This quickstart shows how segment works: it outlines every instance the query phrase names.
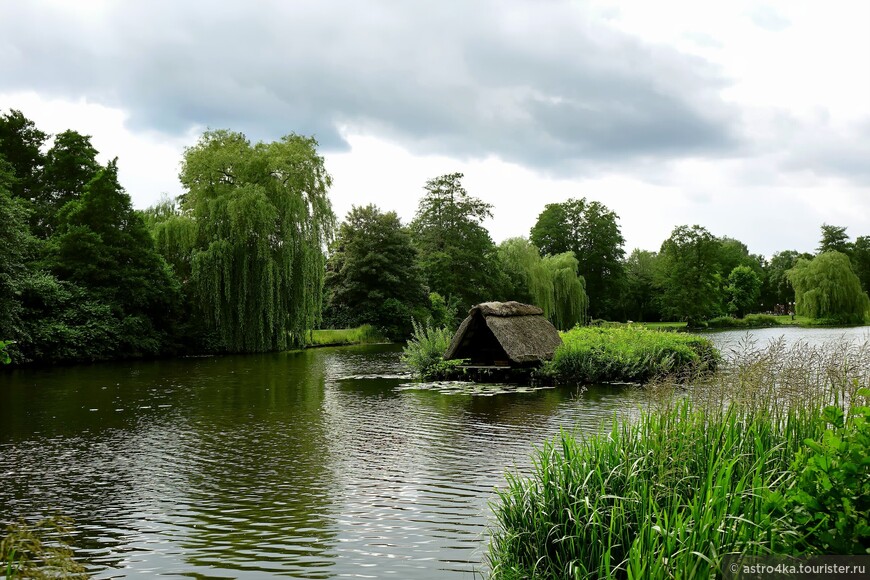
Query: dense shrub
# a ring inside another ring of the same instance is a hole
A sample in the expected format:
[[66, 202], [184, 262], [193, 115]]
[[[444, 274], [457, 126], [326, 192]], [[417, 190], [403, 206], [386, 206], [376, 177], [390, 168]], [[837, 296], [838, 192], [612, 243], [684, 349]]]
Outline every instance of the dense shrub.
[[563, 343], [556, 351], [553, 358], [542, 370], [542, 374], [563, 382], [604, 382], [613, 381], [644, 382], [657, 377], [668, 375], [686, 378], [715, 369], [720, 356], [710, 341], [705, 338], [689, 334], [661, 332], [631, 325], [617, 327], [577, 327], [562, 334]]
[[402, 361], [407, 365], [420, 377], [425, 379], [437, 378], [463, 362], [459, 360], [445, 361], [443, 357], [449, 345], [453, 335], [452, 331], [445, 327], [436, 327], [415, 322], [413, 324], [413, 333], [403, 350]]
[[779, 325], [779, 321], [775, 316], [762, 314], [749, 314], [742, 318], [736, 318], [729, 316], [723, 316], [711, 319], [706, 322], [706, 327], [711, 329], [726, 328], [749, 328], [774, 327]]

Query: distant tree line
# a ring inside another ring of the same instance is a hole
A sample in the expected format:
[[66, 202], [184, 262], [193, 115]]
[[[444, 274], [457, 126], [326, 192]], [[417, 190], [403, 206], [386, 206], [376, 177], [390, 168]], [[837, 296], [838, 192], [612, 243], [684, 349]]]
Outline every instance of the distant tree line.
[[65, 362], [203, 352], [264, 352], [304, 345], [312, 328], [372, 325], [394, 340], [408, 336], [414, 320], [452, 327], [475, 303], [491, 300], [516, 300], [536, 304], [560, 330], [597, 319], [626, 321], [686, 320], [692, 325], [713, 317], [775, 310], [778, 304], [796, 308], [798, 314], [847, 324], [865, 321], [870, 280], [870, 236], [850, 240], [844, 228], [824, 224], [817, 255], [784, 250], [765, 260], [734, 238], [716, 237], [701, 226], [678, 226], [656, 252], [634, 249], [627, 257], [617, 215], [600, 202], [577, 198], [545, 206], [528, 235], [495, 244], [483, 223], [492, 217], [492, 206], [466, 192], [459, 172], [427, 180], [414, 220], [404, 225], [396, 214], [374, 206], [354, 207], [338, 226], [327, 195], [332, 182], [313, 138], [291, 134], [273, 143], [251, 143], [242, 133], [209, 130], [184, 153], [180, 177], [185, 193], [137, 212], [118, 180], [117, 159], [102, 165], [89, 137], [70, 130], [51, 137], [14, 109], [0, 117], [0, 338], [13, 362]]

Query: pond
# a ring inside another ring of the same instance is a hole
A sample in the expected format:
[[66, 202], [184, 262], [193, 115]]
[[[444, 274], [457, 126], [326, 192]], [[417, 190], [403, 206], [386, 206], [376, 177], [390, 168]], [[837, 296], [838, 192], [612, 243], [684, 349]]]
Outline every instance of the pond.
[[[75, 544], [95, 578], [154, 576], [209, 578], [257, 578], [262, 577], [471, 578], [480, 576], [494, 489], [503, 484], [507, 467], [528, 471], [532, 448], [566, 427], [592, 433], [616, 415], [635, 412], [644, 395], [633, 387], [606, 386], [535, 389], [499, 386], [413, 383], [399, 361], [399, 346], [375, 345], [264, 355], [198, 358], [22, 370], [0, 373], [0, 521], [59, 513], [73, 518], [76, 526]], [[786, 329], [753, 332], [760, 342], [781, 333], [793, 340], [864, 339], [869, 329]], [[746, 331], [710, 334], [723, 347], [745, 339]]]

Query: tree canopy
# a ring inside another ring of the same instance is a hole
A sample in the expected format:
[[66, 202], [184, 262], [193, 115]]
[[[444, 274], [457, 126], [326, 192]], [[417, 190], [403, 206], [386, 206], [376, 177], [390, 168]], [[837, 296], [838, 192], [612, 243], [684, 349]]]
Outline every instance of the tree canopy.
[[338, 230], [332, 252], [326, 266], [325, 293], [326, 300], [325, 323], [337, 327], [353, 327], [368, 323], [378, 328], [389, 338], [398, 340], [408, 336], [412, 328], [412, 317], [421, 320], [428, 299], [418, 262], [418, 255], [412, 244], [409, 232], [404, 228], [395, 212], [384, 213], [374, 205], [362, 207], [353, 206]]
[[866, 322], [870, 309], [870, 302], [851, 266], [848, 256], [839, 252], [832, 251], [819, 254], [811, 260], [799, 259], [793, 268], [788, 272], [788, 276], [795, 289], [796, 314], [803, 316], [849, 324], [860, 324]]
[[678, 226], [661, 246], [657, 279], [663, 313], [667, 316], [686, 321], [692, 326], [717, 314], [721, 298], [721, 277], [718, 271], [719, 241], [702, 226], [693, 226]]
[[496, 249], [488, 231], [482, 224], [483, 220], [491, 216], [492, 206], [468, 194], [461, 183], [462, 173], [454, 173], [440, 176], [427, 181], [411, 229], [414, 243], [420, 255], [420, 264], [429, 289], [449, 299], [453, 297], [458, 298], [460, 311], [466, 310], [474, 304], [491, 299], [500, 292], [498, 287], [499, 273], [497, 269]]
[[624, 239], [618, 224], [618, 216], [598, 201], [589, 202], [584, 198], [570, 199], [565, 202], [547, 205], [530, 232], [530, 240], [545, 254], [553, 255], [569, 251], [573, 252], [579, 264], [579, 273], [584, 277], [590, 302], [589, 311], [592, 318], [619, 318], [620, 298], [624, 282]]
[[[192, 289], [196, 304], [206, 326], [217, 333], [225, 349], [238, 352], [256, 352], [283, 349], [290, 345], [302, 345], [306, 331], [314, 327], [320, 316], [325, 261], [324, 250], [332, 236], [335, 220], [327, 194], [331, 181], [313, 138], [290, 134], [276, 142], [251, 144], [243, 134], [224, 130], [205, 132], [197, 144], [185, 151], [180, 178], [186, 191], [181, 200], [181, 212], [195, 221], [195, 232], [190, 264]], [[190, 225], [176, 220], [170, 228], [186, 228]], [[187, 233], [173, 231], [174, 239], [184, 239]]]

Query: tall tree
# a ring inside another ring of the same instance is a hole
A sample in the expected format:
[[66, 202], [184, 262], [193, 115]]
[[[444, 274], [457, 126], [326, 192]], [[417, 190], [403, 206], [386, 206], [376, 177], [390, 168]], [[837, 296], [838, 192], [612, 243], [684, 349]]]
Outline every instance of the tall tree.
[[661, 318], [657, 302], [658, 291], [655, 284], [658, 253], [638, 249], [634, 249], [625, 262], [626, 280], [624, 298], [624, 310], [628, 319], [636, 321], [655, 321]]
[[28, 273], [29, 254], [33, 249], [33, 240], [27, 225], [28, 213], [24, 200], [13, 196], [11, 187], [15, 181], [12, 168], [0, 154], [0, 340], [6, 341], [20, 338], [21, 314], [22, 309], [19, 298], [22, 284]]
[[799, 259], [788, 275], [795, 289], [796, 314], [813, 318], [830, 319], [839, 323], [858, 324], [866, 322], [870, 309], [870, 300], [863, 290], [857, 277], [853, 271], [848, 256], [839, 252], [823, 252], [811, 260]]
[[773, 255], [765, 266], [766, 275], [763, 290], [765, 294], [764, 300], [768, 307], [772, 309], [774, 305], [787, 305], [795, 300], [794, 289], [786, 273], [794, 266], [798, 259], [803, 258], [811, 261], [812, 255], [791, 250], [784, 250]]
[[186, 149], [180, 177], [186, 191], [181, 200], [181, 210], [196, 222], [196, 239], [191, 261], [191, 284], [204, 323], [219, 335], [225, 349], [240, 352], [269, 351], [302, 344], [306, 332], [315, 326], [320, 317], [325, 260], [324, 249], [331, 238], [335, 220], [327, 194], [331, 181], [314, 139], [291, 134], [276, 142], [252, 145], [241, 133], [220, 130], [205, 132], [196, 146]]
[[735, 266], [728, 276], [728, 284], [726, 290], [728, 298], [728, 306], [729, 312], [742, 319], [746, 313], [757, 306], [761, 288], [761, 279], [758, 275], [751, 267], [745, 265]]
[[12, 176], [12, 180], [8, 185], [10, 193], [14, 196], [27, 200], [32, 203], [38, 199], [41, 186], [41, 175], [45, 159], [42, 148], [47, 139], [48, 135], [36, 128], [35, 124], [24, 116], [19, 110], [11, 110], [0, 117], [0, 153], [10, 165]]
[[97, 160], [98, 151], [91, 144], [90, 137], [71, 130], [67, 130], [57, 135], [52, 146], [47, 153], [43, 175], [43, 183], [38, 204], [41, 216], [34, 232], [44, 237], [51, 235], [58, 226], [58, 212], [69, 202], [79, 198], [83, 194], [85, 186], [95, 178], [101, 167]]
[[619, 309], [624, 282], [624, 240], [618, 224], [618, 216], [598, 201], [588, 202], [584, 199], [570, 199], [565, 202], [547, 205], [530, 232], [530, 240], [546, 254], [556, 254], [567, 251], [573, 251], [579, 263], [579, 273], [584, 277], [590, 302], [589, 311], [592, 318], [620, 318]]
[[462, 173], [444, 175], [428, 180], [411, 228], [414, 242], [418, 250], [423, 273], [430, 289], [449, 299], [453, 297], [458, 298], [461, 312], [479, 302], [492, 299], [500, 291], [497, 285], [500, 277], [497, 267], [496, 248], [488, 232], [482, 225], [483, 220], [491, 216], [492, 206], [475, 197], [470, 196], [461, 184]]
[[859, 236], [855, 241], [853, 248], [853, 255], [852, 255], [854, 270], [860, 281], [864, 291], [870, 293], [870, 236]]
[[849, 255], [851, 255], [852, 245], [849, 241], [849, 237], [846, 233], [846, 227], [835, 226], [824, 223], [821, 227], [821, 237], [820, 244], [818, 248], [819, 253], [834, 251]]
[[327, 321], [342, 326], [374, 325], [383, 331], [389, 338], [397, 340], [408, 336], [412, 329], [411, 318], [422, 319], [421, 313], [429, 300], [418, 263], [418, 257], [408, 232], [402, 225], [395, 212], [382, 213], [374, 204], [363, 207], [353, 207], [338, 230], [332, 254], [327, 262], [325, 286]]
[[178, 301], [178, 285], [168, 266], [155, 250], [152, 240], [141, 217], [133, 210], [130, 198], [120, 185], [117, 176], [116, 159], [99, 171], [85, 186], [82, 195], [66, 203], [57, 216], [57, 229], [50, 245], [56, 249], [52, 257], [52, 271], [61, 279], [86, 289], [94, 296], [110, 306], [119, 324], [119, 342], [116, 355], [127, 356], [159, 353], [165, 345]]
[[499, 245], [498, 253], [509, 291], [507, 298], [535, 304], [544, 310], [544, 315], [559, 329], [568, 329], [579, 323], [585, 322], [588, 309], [588, 297], [585, 291], [585, 280], [577, 274], [578, 262], [571, 251], [546, 256], [542, 258], [537, 248], [527, 240], [520, 238], [512, 238]]
[[660, 299], [663, 312], [665, 316], [687, 321], [691, 327], [719, 313], [721, 300], [722, 284], [719, 268], [719, 241], [702, 226], [678, 226], [662, 245], [659, 254], [659, 267], [657, 275], [657, 284], [661, 290]]

